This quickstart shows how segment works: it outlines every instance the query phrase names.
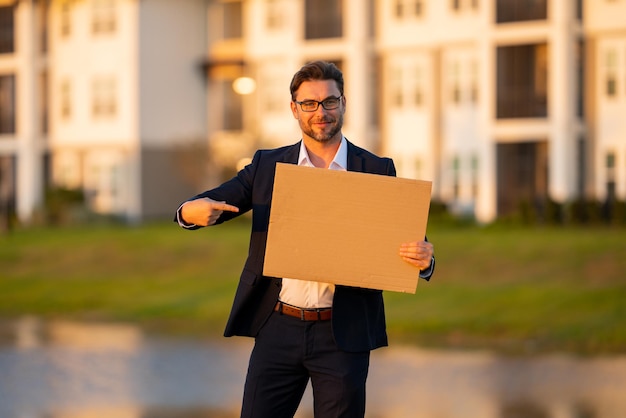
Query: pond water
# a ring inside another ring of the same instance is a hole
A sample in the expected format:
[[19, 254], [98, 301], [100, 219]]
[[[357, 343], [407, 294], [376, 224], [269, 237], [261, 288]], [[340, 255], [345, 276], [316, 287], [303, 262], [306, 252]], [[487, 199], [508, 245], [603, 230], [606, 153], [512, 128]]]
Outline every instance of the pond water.
[[[252, 342], [245, 338], [220, 339], [215, 341], [160, 339], [148, 336], [132, 325], [108, 324], [88, 324], [59, 321], [44, 324], [35, 318], [25, 318], [8, 327], [2, 327], [0, 342], [0, 418], [163, 418], [238, 417], [248, 357]], [[564, 355], [557, 355], [529, 358], [502, 358], [487, 352], [458, 352], [423, 350], [411, 347], [392, 346], [373, 352], [368, 385], [368, 418], [619, 418], [626, 417], [626, 356], [606, 358], [580, 358]], [[312, 400], [309, 388], [296, 417], [312, 417]]]

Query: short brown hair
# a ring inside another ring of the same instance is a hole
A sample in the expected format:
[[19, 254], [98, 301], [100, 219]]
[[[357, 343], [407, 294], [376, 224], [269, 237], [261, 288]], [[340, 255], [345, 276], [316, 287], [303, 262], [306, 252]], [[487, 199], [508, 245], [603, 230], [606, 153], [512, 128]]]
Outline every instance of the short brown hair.
[[295, 94], [303, 82], [314, 80], [334, 80], [342, 96], [344, 92], [344, 83], [342, 71], [333, 63], [319, 60], [307, 63], [294, 75], [290, 84], [290, 91], [292, 100], [295, 100]]

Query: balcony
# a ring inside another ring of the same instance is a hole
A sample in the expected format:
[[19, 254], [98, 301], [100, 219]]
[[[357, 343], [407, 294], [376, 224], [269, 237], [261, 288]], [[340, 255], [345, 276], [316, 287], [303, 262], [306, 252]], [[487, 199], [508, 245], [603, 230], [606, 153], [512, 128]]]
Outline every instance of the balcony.
[[540, 20], [547, 20], [547, 0], [497, 0], [496, 7], [496, 21], [498, 24], [505, 23]]

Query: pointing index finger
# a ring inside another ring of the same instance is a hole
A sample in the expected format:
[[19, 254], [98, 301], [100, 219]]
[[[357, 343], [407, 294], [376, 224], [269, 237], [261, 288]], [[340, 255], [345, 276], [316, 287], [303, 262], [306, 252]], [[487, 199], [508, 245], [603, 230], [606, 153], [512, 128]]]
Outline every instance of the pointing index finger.
[[235, 206], [228, 204], [224, 202], [218, 202], [214, 204], [214, 208], [219, 210], [233, 212], [239, 212], [239, 208]]

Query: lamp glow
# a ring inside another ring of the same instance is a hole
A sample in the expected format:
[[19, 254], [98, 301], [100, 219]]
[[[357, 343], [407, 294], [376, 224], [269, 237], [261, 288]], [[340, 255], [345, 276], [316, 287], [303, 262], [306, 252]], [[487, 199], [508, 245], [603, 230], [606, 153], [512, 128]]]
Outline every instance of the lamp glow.
[[233, 90], [238, 94], [243, 95], [248, 95], [253, 93], [256, 89], [256, 84], [255, 80], [249, 77], [239, 77], [233, 81], [232, 86]]

